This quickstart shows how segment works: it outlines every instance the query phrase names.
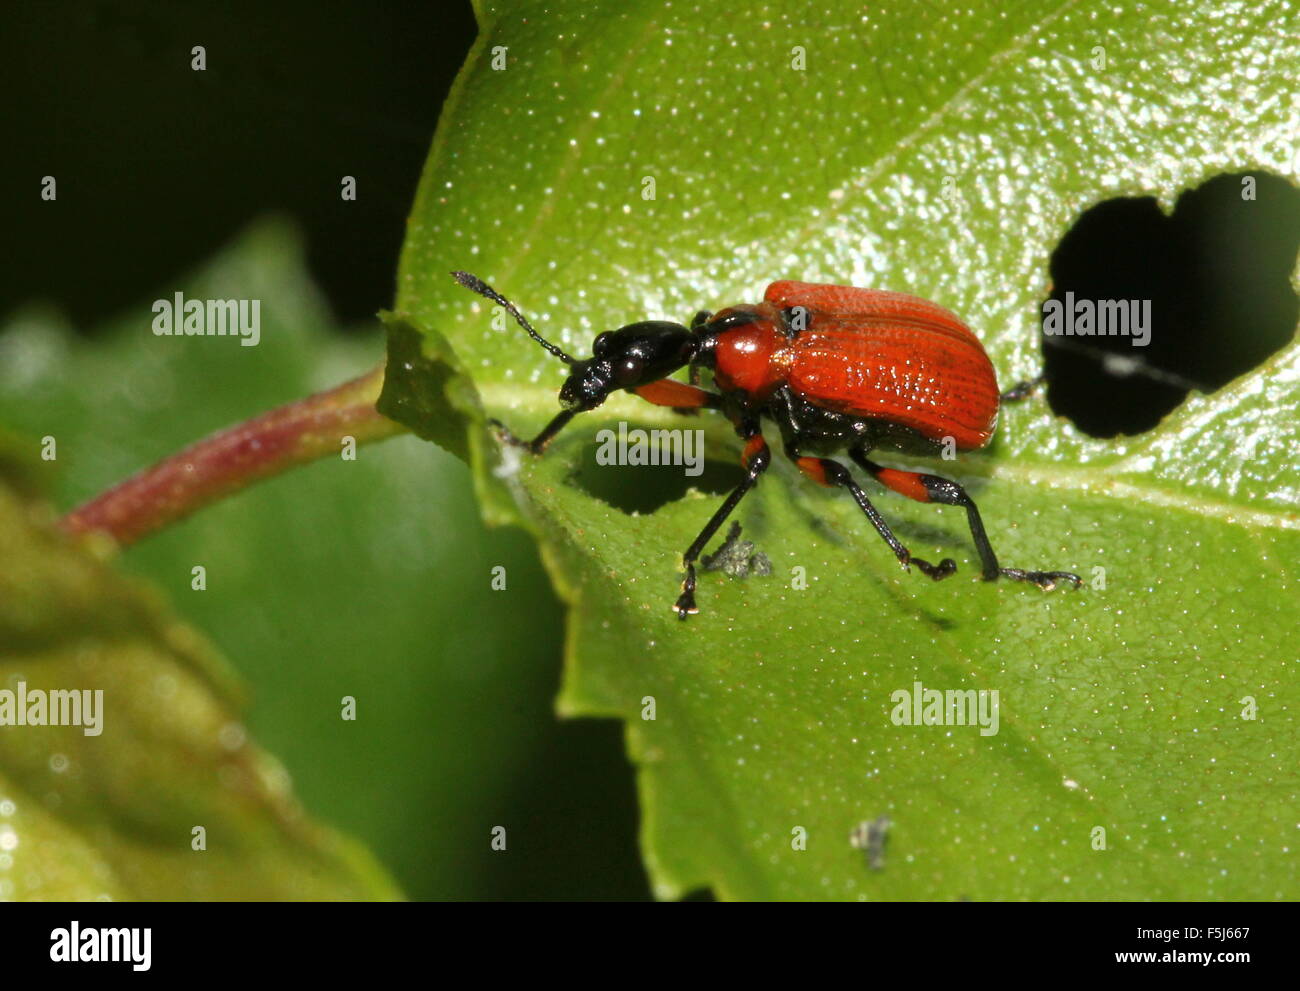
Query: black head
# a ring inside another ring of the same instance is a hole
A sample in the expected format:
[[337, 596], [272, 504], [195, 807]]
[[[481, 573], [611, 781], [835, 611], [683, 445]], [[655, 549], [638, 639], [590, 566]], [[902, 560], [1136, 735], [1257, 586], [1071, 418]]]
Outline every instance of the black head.
[[695, 353], [697, 338], [684, 326], [672, 322], [648, 321], [628, 325], [617, 330], [601, 333], [593, 343], [593, 357], [573, 363], [573, 370], [560, 391], [560, 402], [565, 408], [583, 411], [598, 407], [611, 392], [621, 389], [632, 389], [664, 378], [688, 364]]
[[505, 308], [536, 341], [571, 367], [571, 373], [559, 392], [560, 403], [565, 409], [577, 412], [595, 409], [615, 390], [635, 388], [666, 377], [689, 363], [699, 349], [699, 338], [686, 327], [676, 323], [657, 321], [640, 322], [600, 334], [593, 343], [593, 356], [579, 361], [543, 339], [511, 303], [476, 277], [462, 272], [453, 272], [453, 276], [463, 285]]

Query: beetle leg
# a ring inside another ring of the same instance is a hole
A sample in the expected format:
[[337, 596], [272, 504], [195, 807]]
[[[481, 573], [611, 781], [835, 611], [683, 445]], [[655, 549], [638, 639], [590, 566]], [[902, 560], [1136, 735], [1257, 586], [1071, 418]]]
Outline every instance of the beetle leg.
[[652, 404], [671, 408], [676, 412], [696, 413], [701, 408], [722, 409], [722, 397], [695, 386], [670, 379], [662, 379], [635, 388], [631, 391]]
[[909, 551], [894, 534], [888, 524], [846, 468], [833, 460], [817, 457], [802, 457], [788, 451], [800, 471], [818, 484], [829, 487], [839, 486], [847, 489], [879, 534], [889, 546], [905, 569], [913, 564], [924, 574], [935, 580], [940, 580], [956, 572], [956, 565], [952, 559], [945, 558], [936, 566], [922, 559], [914, 558]]
[[1001, 403], [1017, 402], [1030, 398], [1046, 380], [1045, 374], [1041, 374], [1032, 379], [1020, 382], [1001, 394], [1000, 399]]
[[488, 420], [488, 424], [496, 430], [502, 442], [512, 446], [525, 448], [534, 454], [541, 454], [555, 436], [576, 414], [577, 410], [563, 410], [532, 440], [526, 441], [518, 437], [500, 421], [495, 419]]
[[748, 440], [741, 460], [746, 470], [746, 476], [726, 499], [685, 552], [683, 556], [685, 574], [680, 595], [673, 607], [680, 619], [685, 620], [687, 616], [698, 612], [695, 602], [696, 575], [695, 562], [709, 541], [747, 493], [753, 488], [770, 463], [770, 451], [756, 424], [746, 424], [739, 432]]
[[[692, 331], [696, 330], [705, 324], [711, 319], [713, 314], [710, 311], [702, 310], [696, 313], [689, 326]], [[697, 364], [693, 363], [689, 366], [688, 375], [689, 382], [693, 386], [699, 386], [701, 379], [701, 366]]]
[[960, 485], [948, 479], [936, 475], [885, 468], [869, 460], [861, 449], [854, 448], [850, 453], [855, 461], [874, 476], [881, 484], [898, 493], [919, 502], [961, 506], [966, 508], [969, 528], [982, 564], [982, 578], [987, 581], [996, 580], [999, 576], [1032, 583], [1045, 590], [1054, 590], [1058, 582], [1067, 582], [1078, 588], [1083, 581], [1073, 573], [1056, 571], [1046, 572], [1001, 567], [988, 539], [980, 514], [974, 502]]

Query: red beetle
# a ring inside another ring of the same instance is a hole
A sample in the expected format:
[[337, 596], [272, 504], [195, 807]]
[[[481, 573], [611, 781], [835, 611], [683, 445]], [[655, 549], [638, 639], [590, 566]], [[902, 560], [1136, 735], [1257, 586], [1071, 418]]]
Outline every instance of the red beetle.
[[[521, 441], [495, 420], [505, 440], [539, 454], [577, 413], [597, 408], [615, 390], [628, 390], [655, 404], [680, 409], [721, 409], [745, 442], [742, 461], [747, 473], [684, 553], [685, 577], [674, 609], [682, 619], [695, 612], [696, 562], [704, 547], [770, 464], [770, 451], [759, 426], [764, 415], [777, 423], [785, 452], [805, 475], [821, 485], [845, 487], [906, 570], [911, 564], [936, 581], [956, 572], [952, 558], [934, 565], [910, 554], [844, 466], [821, 455], [843, 450], [881, 484], [911, 499], [964, 507], [986, 581], [1003, 576], [1051, 590], [1061, 581], [1080, 586], [1077, 574], [1000, 568], [975, 503], [960, 485], [941, 476], [887, 468], [867, 458], [872, 449], [884, 447], [914, 454], [936, 455], [948, 439], [959, 451], [983, 447], [994, 433], [1001, 400], [1020, 399], [1030, 391], [1026, 384], [1000, 395], [993, 367], [975, 335], [949, 311], [920, 298], [901, 293], [789, 281], [769, 284], [762, 303], [697, 314], [690, 326], [658, 321], [636, 323], [597, 336], [590, 359], [578, 360], [543, 339], [513, 304], [473, 274], [454, 272], [457, 282], [507, 309], [533, 339], [573, 369], [560, 391], [561, 412], [532, 441]], [[717, 394], [697, 387], [701, 368], [711, 368]], [[692, 385], [666, 378], [689, 365]]]

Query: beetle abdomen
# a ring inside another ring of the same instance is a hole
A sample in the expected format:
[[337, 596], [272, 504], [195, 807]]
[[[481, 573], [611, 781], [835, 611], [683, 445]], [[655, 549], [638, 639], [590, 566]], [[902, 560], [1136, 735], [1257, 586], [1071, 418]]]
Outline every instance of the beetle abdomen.
[[993, 435], [1000, 398], [993, 369], [983, 351], [932, 328], [881, 319], [856, 318], [848, 325], [842, 317], [817, 320], [792, 343], [793, 358], [787, 373], [788, 384], [815, 404], [836, 411], [889, 420], [911, 428], [934, 441], [950, 435], [960, 450], [981, 447]]

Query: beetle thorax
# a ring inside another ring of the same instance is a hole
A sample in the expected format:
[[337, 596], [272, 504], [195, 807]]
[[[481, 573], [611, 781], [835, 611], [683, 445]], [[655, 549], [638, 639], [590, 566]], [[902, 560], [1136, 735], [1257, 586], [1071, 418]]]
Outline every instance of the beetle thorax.
[[[779, 311], [764, 304], [746, 309], [755, 312], [755, 319], [738, 327], [724, 331], [718, 335], [713, 351], [715, 382], [726, 392], [744, 391], [756, 402], [764, 402], [784, 383], [792, 358], [790, 338], [784, 333]], [[714, 319], [725, 317], [730, 311], [724, 311]]]

